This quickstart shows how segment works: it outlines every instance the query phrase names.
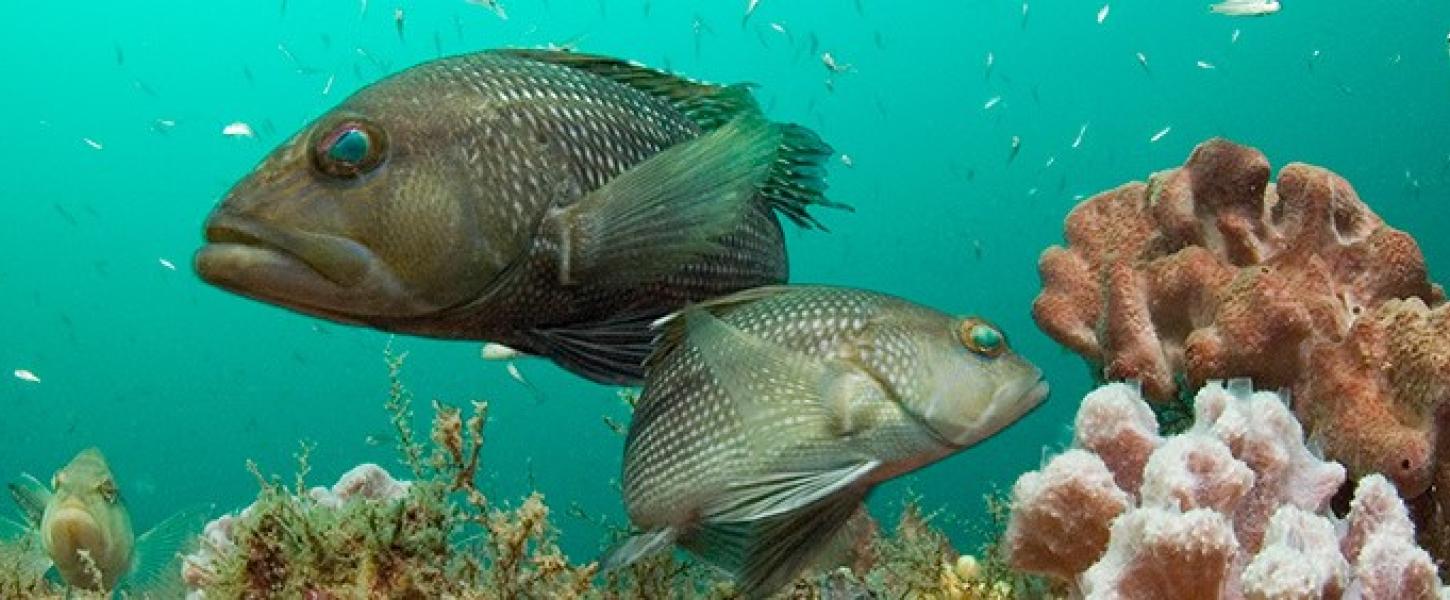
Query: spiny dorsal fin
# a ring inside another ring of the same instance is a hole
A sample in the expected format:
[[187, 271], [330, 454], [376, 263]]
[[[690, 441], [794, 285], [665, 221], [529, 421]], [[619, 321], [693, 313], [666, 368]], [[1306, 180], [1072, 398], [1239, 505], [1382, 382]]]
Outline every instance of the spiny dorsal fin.
[[645, 66], [641, 64], [616, 58], [562, 50], [536, 49], [508, 49], [497, 52], [520, 58], [574, 68], [616, 82], [667, 102], [686, 115], [702, 129], [708, 131], [718, 127], [745, 110], [760, 110], [743, 85], [727, 87], [698, 81]]
[[718, 317], [736, 306], [790, 291], [792, 286], [777, 285], [752, 288], [699, 302], [657, 320], [651, 325], [658, 333], [653, 342], [654, 349], [643, 365], [647, 367], [674, 350], [684, 341], [686, 332], [684, 314], [690, 311], [704, 310]]
[[[760, 112], [761, 108], [750, 93], [750, 84], [720, 85], [701, 82], [621, 59], [562, 50], [509, 49], [496, 51], [511, 56], [578, 69], [614, 81], [670, 103], [704, 131], [711, 131], [729, 122], [744, 111]], [[805, 228], [826, 228], [806, 210], [813, 205], [849, 210], [850, 206], [826, 199], [825, 164], [835, 151], [813, 131], [797, 124], [781, 124], [781, 144], [761, 194], [765, 201], [796, 224]]]

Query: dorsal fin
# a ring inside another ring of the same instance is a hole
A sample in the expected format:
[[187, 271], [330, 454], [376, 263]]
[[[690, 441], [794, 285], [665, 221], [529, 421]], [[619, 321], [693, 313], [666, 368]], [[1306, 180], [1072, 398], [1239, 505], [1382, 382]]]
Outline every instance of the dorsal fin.
[[[669, 103], [705, 131], [715, 130], [745, 111], [761, 112], [761, 108], [749, 92], [750, 84], [718, 85], [694, 80], [621, 59], [564, 50], [534, 49], [508, 49], [495, 52], [525, 59], [578, 69], [630, 87]], [[826, 228], [806, 210], [813, 205], [849, 210], [850, 206], [826, 199], [825, 164], [835, 151], [813, 131], [797, 124], [782, 124], [782, 138], [776, 158], [761, 192], [763, 199], [801, 228]]]
[[793, 289], [789, 286], [775, 285], [751, 288], [695, 303], [655, 321], [651, 326], [657, 333], [653, 341], [653, 350], [644, 363], [646, 368], [677, 348], [686, 339], [686, 323], [685, 314], [690, 311], [704, 310], [713, 315], [719, 316], [733, 307], [786, 292]]
[[746, 85], [724, 86], [702, 82], [651, 68], [635, 62], [609, 57], [563, 50], [535, 49], [507, 49], [498, 52], [516, 57], [578, 69], [622, 84], [667, 102], [683, 113], [705, 131], [717, 128], [744, 110], [759, 110], [758, 106], [746, 90]]

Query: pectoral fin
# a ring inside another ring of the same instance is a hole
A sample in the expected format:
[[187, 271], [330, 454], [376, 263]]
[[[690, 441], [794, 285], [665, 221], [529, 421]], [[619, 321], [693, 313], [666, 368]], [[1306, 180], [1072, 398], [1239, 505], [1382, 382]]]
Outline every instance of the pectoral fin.
[[[729, 396], [747, 434], [746, 439], [760, 452], [777, 452], [793, 446], [799, 448], [842, 441], [864, 425], [864, 416], [874, 403], [886, 397], [875, 381], [847, 362], [833, 359], [819, 359], [775, 344], [729, 324], [712, 314], [708, 308], [690, 308], [681, 316], [689, 343], [696, 348], [710, 372]], [[830, 462], [839, 463], [842, 458], [837, 454]]]
[[49, 502], [52, 494], [46, 486], [28, 473], [23, 473], [18, 481], [12, 483], [8, 486], [12, 497], [25, 518], [33, 526], [37, 526], [41, 523], [46, 506]]
[[708, 521], [752, 521], [775, 517], [807, 507], [860, 481], [880, 465], [876, 460], [843, 464], [830, 469], [776, 473], [735, 483], [702, 509]]
[[781, 138], [781, 131], [755, 111], [740, 114], [720, 128], [667, 149], [623, 173], [570, 206], [551, 213], [548, 218], [561, 243], [560, 280], [566, 285], [585, 281], [626, 287], [651, 282], [721, 248], [719, 240], [738, 226], [766, 180]]
[[667, 527], [663, 529], [635, 534], [611, 548], [600, 562], [600, 572], [606, 572], [614, 569], [628, 566], [640, 560], [669, 549], [679, 538], [678, 530], [673, 527]]
[[803, 570], [817, 561], [823, 552], [835, 542], [865, 498], [865, 488], [849, 488], [808, 506], [772, 517], [738, 521], [706, 521], [682, 543], [689, 549], [735, 575], [739, 592], [746, 598], [764, 598], [799, 576]]
[[212, 506], [198, 506], [188, 508], [174, 514], [156, 525], [136, 538], [132, 562], [132, 569], [124, 581], [125, 588], [135, 594], [155, 593], [176, 588], [179, 583], [180, 571], [177, 562], [188, 543], [200, 534], [208, 514], [212, 512]]

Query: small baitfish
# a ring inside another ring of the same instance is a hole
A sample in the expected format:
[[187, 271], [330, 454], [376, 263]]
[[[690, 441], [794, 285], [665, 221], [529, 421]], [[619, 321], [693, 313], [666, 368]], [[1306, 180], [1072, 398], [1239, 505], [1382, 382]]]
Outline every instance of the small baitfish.
[[233, 292], [323, 318], [395, 332], [452, 339], [487, 340], [547, 358], [596, 382], [637, 383], [651, 346], [650, 322], [687, 304], [749, 287], [786, 281], [787, 261], [778, 213], [807, 228], [820, 225], [806, 210], [813, 205], [840, 206], [824, 198], [824, 163], [833, 153], [810, 129], [768, 121], [745, 87], [703, 84], [620, 60], [565, 51], [499, 50], [440, 59], [404, 71], [357, 92], [278, 147], [228, 193], [204, 225], [207, 244], [196, 254], [195, 267], [202, 279]]
[[135, 584], [135, 589], [146, 590], [170, 572], [164, 569], [171, 564], [191, 528], [201, 525], [200, 520], [191, 518], [194, 513], [181, 512], [138, 537], [133, 532], [131, 521], [108, 463], [99, 450], [91, 448], [80, 452], [63, 468], [55, 473], [48, 487], [28, 474], [10, 485], [12, 495], [39, 541], [37, 548], [44, 551], [42, 570], [53, 564], [65, 584], [81, 589], [111, 591], [125, 578]]
[[942, 459], [993, 435], [1038, 405], [1048, 392], [1037, 368], [1011, 351], [1001, 330], [978, 317], [955, 317], [894, 297], [859, 290], [806, 286], [777, 286], [748, 290], [690, 307], [662, 321], [658, 350], [647, 362], [647, 378], [627, 436], [623, 473], [624, 501], [632, 522], [641, 532], [611, 550], [604, 568], [616, 568], [677, 544], [735, 575], [742, 593], [749, 598], [765, 596], [783, 586], [821, 558], [875, 485]]

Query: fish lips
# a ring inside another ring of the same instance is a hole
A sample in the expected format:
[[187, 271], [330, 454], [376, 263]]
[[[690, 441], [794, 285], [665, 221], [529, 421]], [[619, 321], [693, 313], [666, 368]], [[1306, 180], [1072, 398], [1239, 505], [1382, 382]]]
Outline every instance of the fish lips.
[[950, 439], [951, 445], [961, 448], [970, 447], [1012, 424], [1041, 404], [1047, 396], [1050, 389], [1040, 369], [1031, 366], [1033, 376], [1018, 379], [1011, 383], [999, 386], [993, 392], [993, 396], [986, 411], [979, 416], [970, 426], [960, 431], [950, 433], [940, 432]]
[[219, 211], [208, 219], [205, 228], [206, 244], [194, 256], [194, 269], [204, 281], [244, 296], [279, 305], [307, 314], [344, 322], [361, 323], [372, 317], [410, 316], [426, 312], [431, 308], [414, 301], [403, 285], [366, 246], [340, 236], [277, 227], [243, 216]]

